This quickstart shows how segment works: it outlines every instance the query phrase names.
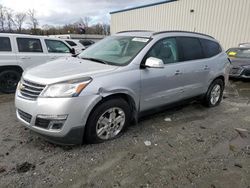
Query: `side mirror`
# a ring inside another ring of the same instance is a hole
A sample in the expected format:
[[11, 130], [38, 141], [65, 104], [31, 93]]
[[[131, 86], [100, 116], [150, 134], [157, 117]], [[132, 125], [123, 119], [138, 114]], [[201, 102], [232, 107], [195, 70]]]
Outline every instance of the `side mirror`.
[[73, 48], [71, 48], [70, 51], [71, 54], [75, 54], [75, 49]]
[[145, 65], [145, 67], [152, 68], [164, 68], [164, 64], [162, 60], [157, 58], [151, 57], [150, 57], [146, 60]]

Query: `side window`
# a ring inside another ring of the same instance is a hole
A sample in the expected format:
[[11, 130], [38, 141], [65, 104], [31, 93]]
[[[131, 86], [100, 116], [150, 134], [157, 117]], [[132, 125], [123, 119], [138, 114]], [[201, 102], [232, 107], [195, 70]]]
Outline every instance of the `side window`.
[[200, 39], [202, 47], [206, 57], [208, 57], [206, 58], [212, 57], [220, 53], [222, 50], [219, 44], [216, 42], [204, 39]]
[[68, 46], [61, 41], [55, 40], [51, 40], [45, 39], [45, 42], [49, 53], [70, 53], [70, 50]]
[[75, 42], [66, 40], [67, 43], [71, 46], [77, 46], [77, 44]]
[[153, 57], [157, 58], [162, 60], [164, 64], [174, 63], [179, 61], [177, 45], [176, 40], [175, 38], [167, 38], [162, 40], [161, 40], [156, 43], [150, 50], [146, 56], [146, 58]]
[[181, 57], [181, 61], [186, 61], [200, 59], [206, 58], [204, 56], [200, 42], [198, 38], [188, 37], [178, 37], [178, 45], [179, 45], [182, 52]]
[[11, 46], [10, 39], [7, 37], [0, 37], [0, 52], [5, 52], [12, 51]]
[[18, 51], [21, 52], [43, 52], [40, 40], [39, 39], [29, 38], [17, 38]]

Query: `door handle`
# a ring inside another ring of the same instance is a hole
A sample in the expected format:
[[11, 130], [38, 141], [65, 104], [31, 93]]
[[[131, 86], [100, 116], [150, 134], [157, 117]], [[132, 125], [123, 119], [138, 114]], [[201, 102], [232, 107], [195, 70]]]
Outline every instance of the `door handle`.
[[20, 58], [25, 60], [26, 59], [31, 59], [31, 57], [25, 56], [21, 57]]
[[181, 70], [177, 70], [175, 73], [175, 75], [181, 75], [183, 73], [179, 71]]
[[56, 59], [58, 57], [50, 57], [50, 59]]
[[206, 65], [205, 64], [204, 70], [209, 70], [209, 67]]

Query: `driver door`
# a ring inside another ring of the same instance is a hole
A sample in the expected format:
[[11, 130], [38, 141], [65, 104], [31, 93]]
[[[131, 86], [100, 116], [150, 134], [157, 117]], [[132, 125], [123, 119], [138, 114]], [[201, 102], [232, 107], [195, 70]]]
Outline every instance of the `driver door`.
[[182, 98], [183, 86], [183, 76], [181, 73], [183, 70], [179, 63], [179, 54], [176, 39], [174, 38], [166, 38], [157, 42], [149, 51], [144, 59], [146, 59], [150, 57], [154, 57], [162, 60], [164, 64], [164, 68], [147, 68], [141, 69], [141, 98], [140, 103], [141, 111], [147, 110], [174, 102], [179, 100]]
[[45, 39], [45, 44], [47, 48], [48, 54], [48, 61], [51, 61], [59, 58], [62, 57], [72, 56], [71, 50], [63, 41], [51, 39]]

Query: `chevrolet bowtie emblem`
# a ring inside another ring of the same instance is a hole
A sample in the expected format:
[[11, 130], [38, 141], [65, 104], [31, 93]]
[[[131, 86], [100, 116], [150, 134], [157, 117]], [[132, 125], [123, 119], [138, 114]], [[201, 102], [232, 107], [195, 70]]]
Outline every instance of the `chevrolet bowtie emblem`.
[[20, 91], [21, 90], [25, 89], [25, 86], [21, 83], [19, 87]]

